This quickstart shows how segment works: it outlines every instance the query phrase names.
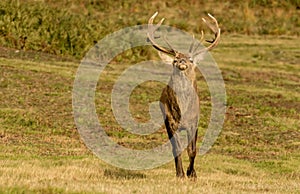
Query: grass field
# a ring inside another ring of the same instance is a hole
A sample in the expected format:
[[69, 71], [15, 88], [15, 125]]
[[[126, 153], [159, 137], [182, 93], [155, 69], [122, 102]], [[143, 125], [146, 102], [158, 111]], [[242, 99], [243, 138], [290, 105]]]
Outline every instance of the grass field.
[[[196, 168], [198, 176], [197, 181], [176, 179], [173, 162], [151, 170], [131, 171], [117, 168], [105, 163], [92, 154], [86, 147], [77, 132], [72, 113], [72, 89], [80, 58], [96, 38], [100, 38], [113, 31], [113, 26], [105, 29], [99, 28], [99, 36], [93, 34], [92, 40], [84, 33], [86, 29], [77, 28], [81, 35], [80, 46], [70, 46], [60, 44], [66, 39], [57, 39], [56, 33], [52, 38], [53, 42], [39, 45], [39, 41], [46, 37], [43, 33], [35, 34], [31, 31], [25, 46], [20, 43], [21, 34], [26, 32], [25, 28], [20, 26], [22, 30], [10, 31], [9, 37], [1, 27], [0, 66], [0, 193], [300, 193], [300, 63], [299, 34], [291, 29], [299, 29], [298, 19], [290, 17], [282, 31], [272, 31], [272, 26], [264, 26], [266, 31], [259, 31], [260, 27], [246, 29], [242, 22], [237, 29], [228, 20], [230, 14], [222, 18], [222, 26], [228, 24], [219, 45], [212, 53], [222, 72], [226, 86], [227, 98], [227, 112], [223, 129], [212, 149], [205, 155], [196, 157]], [[167, 136], [162, 129], [151, 135], [142, 137], [130, 134], [121, 128], [114, 120], [110, 106], [110, 94], [116, 77], [132, 64], [144, 60], [159, 59], [152, 47], [145, 47], [126, 52], [110, 63], [97, 88], [95, 101], [100, 122], [105, 122], [105, 130], [119, 144], [136, 149], [155, 146], [166, 141]], [[145, 83], [135, 89], [131, 97], [131, 110], [136, 120], [143, 121], [148, 119], [148, 103], [158, 99], [163, 85], [157, 84], [154, 90], [152, 83]], [[200, 143], [208, 124], [211, 107], [209, 93], [204, 79], [198, 73], [198, 81], [201, 110], [199, 141]], [[105, 10], [98, 12], [91, 6], [87, 6], [79, 0], [70, 7], [78, 17], [71, 17], [69, 25], [74, 25], [90, 12], [95, 13], [100, 17], [106, 14]], [[171, 16], [170, 23], [196, 34], [198, 30], [193, 20], [191, 28], [174, 19], [175, 14], [166, 2], [160, 9], [168, 11], [160, 17]], [[288, 10], [287, 17], [297, 14], [298, 1], [287, 1], [281, 4], [276, 1], [270, 1], [273, 9]], [[249, 5], [243, 4], [244, 8], [248, 10], [248, 22], [261, 21], [253, 8], [264, 9], [264, 1], [250, 1]], [[133, 19], [123, 19], [114, 14], [106, 21], [102, 21], [101, 25], [115, 21], [119, 21], [115, 27], [119, 29], [128, 25], [138, 24]], [[71, 5], [67, 0], [57, 4], [46, 1], [52, 8], [43, 8], [46, 22], [57, 7]], [[137, 2], [131, 14], [143, 15], [138, 22], [145, 22], [149, 14], [144, 15], [140, 10], [147, 9]], [[2, 15], [5, 6], [13, 6], [2, 0], [0, 10], [2, 25], [10, 21]], [[238, 8], [229, 3], [216, 6], [216, 15], [221, 14], [222, 7]], [[131, 3], [122, 3], [124, 10], [120, 14], [125, 15]], [[25, 6], [19, 12], [38, 9], [38, 3], [31, 9]], [[103, 6], [112, 12], [113, 7], [98, 2], [99, 9]], [[146, 8], [153, 9], [161, 5], [155, 1]], [[184, 168], [188, 166], [188, 158], [184, 153]], [[266, 15], [269, 25], [273, 25], [270, 15]], [[85, 6], [84, 13], [79, 14], [80, 6]], [[210, 10], [212, 2], [208, 2], [205, 10]], [[201, 9], [198, 3], [191, 13], [195, 14], [196, 8]], [[64, 11], [64, 16], [68, 18], [70, 13]], [[229, 13], [234, 13], [237, 9], [232, 9]], [[185, 8], [179, 13], [184, 15]], [[57, 18], [63, 13], [57, 12]], [[49, 32], [55, 32], [54, 26]], [[275, 17], [281, 17], [280, 12]], [[266, 14], [273, 11], [266, 10]], [[10, 12], [17, 13], [16, 9]], [[182, 2], [178, 6], [186, 4]]]
[[[1, 161], [0, 187], [2, 192], [39, 192], [44, 193], [71, 192], [107, 192], [120, 193], [125, 191], [129, 193], [151, 192], [171, 193], [194, 192], [230, 192], [237, 193], [250, 192], [295, 193], [300, 192], [300, 159], [299, 150], [300, 146], [299, 99], [299, 53], [297, 41], [297, 37], [274, 37], [236, 36], [224, 36], [218, 49], [213, 54], [221, 69], [225, 80], [228, 98], [228, 108], [224, 128], [217, 142], [207, 155], [197, 158], [196, 167], [198, 171], [198, 180], [194, 182], [187, 180], [176, 180], [173, 162], [161, 167], [151, 170], [143, 171], [129, 171], [118, 169], [103, 163], [89, 152], [85, 147], [76, 130], [72, 116], [71, 91], [74, 78], [79, 62], [41, 53], [29, 52], [17, 52], [13, 49], [1, 48], [1, 106], [0, 113]], [[147, 138], [140, 139], [136, 137], [128, 139], [110, 118], [107, 112], [107, 128], [112, 131], [111, 136], [122, 143], [135, 147], [137, 142], [149, 142]], [[203, 113], [199, 129], [204, 129], [207, 125], [207, 118], [209, 107], [209, 99], [206, 95], [208, 89], [204, 87], [200, 94]], [[107, 106], [105, 100], [98, 99], [99, 103], [103, 103], [99, 112], [106, 109], [101, 108]], [[158, 143], [166, 137], [159, 136], [151, 140]], [[200, 79], [198, 85], [203, 85], [204, 81]], [[187, 164], [187, 157], [185, 157], [185, 167]], [[111, 85], [108, 80], [107, 86]], [[141, 101], [140, 106], [145, 102]]]

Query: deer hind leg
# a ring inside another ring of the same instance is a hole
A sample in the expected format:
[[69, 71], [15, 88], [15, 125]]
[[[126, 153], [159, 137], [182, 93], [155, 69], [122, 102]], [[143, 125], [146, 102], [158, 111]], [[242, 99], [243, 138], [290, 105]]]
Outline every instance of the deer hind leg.
[[196, 129], [192, 129], [192, 131], [188, 131], [188, 141], [189, 143], [187, 149], [188, 154], [190, 163], [187, 170], [187, 176], [191, 178], [195, 178], [197, 177], [196, 172], [194, 168], [194, 163], [196, 155], [196, 150], [197, 132], [198, 132], [197, 127]]

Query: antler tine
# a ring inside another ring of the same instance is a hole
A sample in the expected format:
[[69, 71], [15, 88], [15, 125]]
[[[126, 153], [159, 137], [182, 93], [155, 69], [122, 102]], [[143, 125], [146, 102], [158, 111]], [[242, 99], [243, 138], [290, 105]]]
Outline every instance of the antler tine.
[[202, 29], [201, 31], [201, 35], [200, 42], [202, 42], [204, 38], [204, 33]]
[[[189, 54], [192, 55], [193, 55], [193, 52], [197, 50], [200, 45], [197, 41], [197, 45], [195, 48], [195, 43], [196, 43], [195, 41], [195, 37], [193, 33], [193, 40], [190, 46], [189, 50]], [[202, 42], [204, 37], [204, 33], [202, 29], [201, 32], [201, 37], [199, 42]]]
[[155, 18], [158, 14], [158, 12], [155, 12], [153, 16], [149, 19], [148, 24], [148, 30], [149, 28], [149, 24], [151, 24], [152, 25], [151, 29], [153, 32], [157, 30], [161, 25], [163, 22], [165, 18], [162, 18], [159, 23], [154, 26], [156, 27], [153, 27], [153, 23], [153, 22]]
[[[153, 23], [154, 20], [158, 13], [159, 12], [155, 12], [152, 17], [151, 16], [148, 22], [148, 30], [147, 35], [149, 40], [153, 46], [155, 48], [160, 51], [165, 53], [168, 54], [175, 56], [175, 51], [171, 48], [172, 49], [168, 49], [164, 47], [158, 45], [154, 40], [154, 32], [160, 27], [164, 20], [164, 18], [160, 20], [160, 22], [154, 26]], [[168, 42], [166, 43], [170, 46]]]
[[192, 42], [189, 48], [189, 54], [192, 54], [193, 53], [195, 41], [194, 42], [195, 38], [194, 33], [193, 36]]
[[[221, 29], [220, 29], [217, 21], [212, 15], [208, 13], [208, 15], [213, 21], [215, 25], [213, 25], [207, 22], [206, 19], [202, 18], [203, 21], [213, 32], [215, 36], [215, 37], [212, 41], [206, 40], [208, 42], [212, 44], [207, 47], [193, 54], [196, 55], [197, 55], [203, 52], [208, 51], [212, 49], [216, 46], [217, 46], [218, 42], [219, 42], [220, 38]], [[203, 38], [203, 32], [202, 30], [202, 33], [201, 42]]]
[[168, 40], [166, 36], [166, 34], [163, 38], [166, 43], [167, 43], [168, 47], [172, 50], [174, 50], [172, 46]]

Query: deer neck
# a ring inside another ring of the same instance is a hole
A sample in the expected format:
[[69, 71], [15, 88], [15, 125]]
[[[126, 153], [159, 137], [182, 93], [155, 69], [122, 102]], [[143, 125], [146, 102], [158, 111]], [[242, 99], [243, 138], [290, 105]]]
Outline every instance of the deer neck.
[[176, 68], [174, 68], [173, 71], [173, 73], [170, 79], [169, 86], [171, 86], [175, 92], [178, 91], [178, 92], [192, 89], [195, 90], [196, 88], [196, 75], [194, 71], [189, 72], [183, 71], [181, 71]]

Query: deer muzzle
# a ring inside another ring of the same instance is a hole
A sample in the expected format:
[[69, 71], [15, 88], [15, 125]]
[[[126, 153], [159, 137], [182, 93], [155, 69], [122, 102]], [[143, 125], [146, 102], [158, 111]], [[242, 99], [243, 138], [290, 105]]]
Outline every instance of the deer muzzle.
[[179, 70], [183, 70], [182, 71], [187, 69], [187, 65], [183, 64], [181, 64], [177, 66]]

